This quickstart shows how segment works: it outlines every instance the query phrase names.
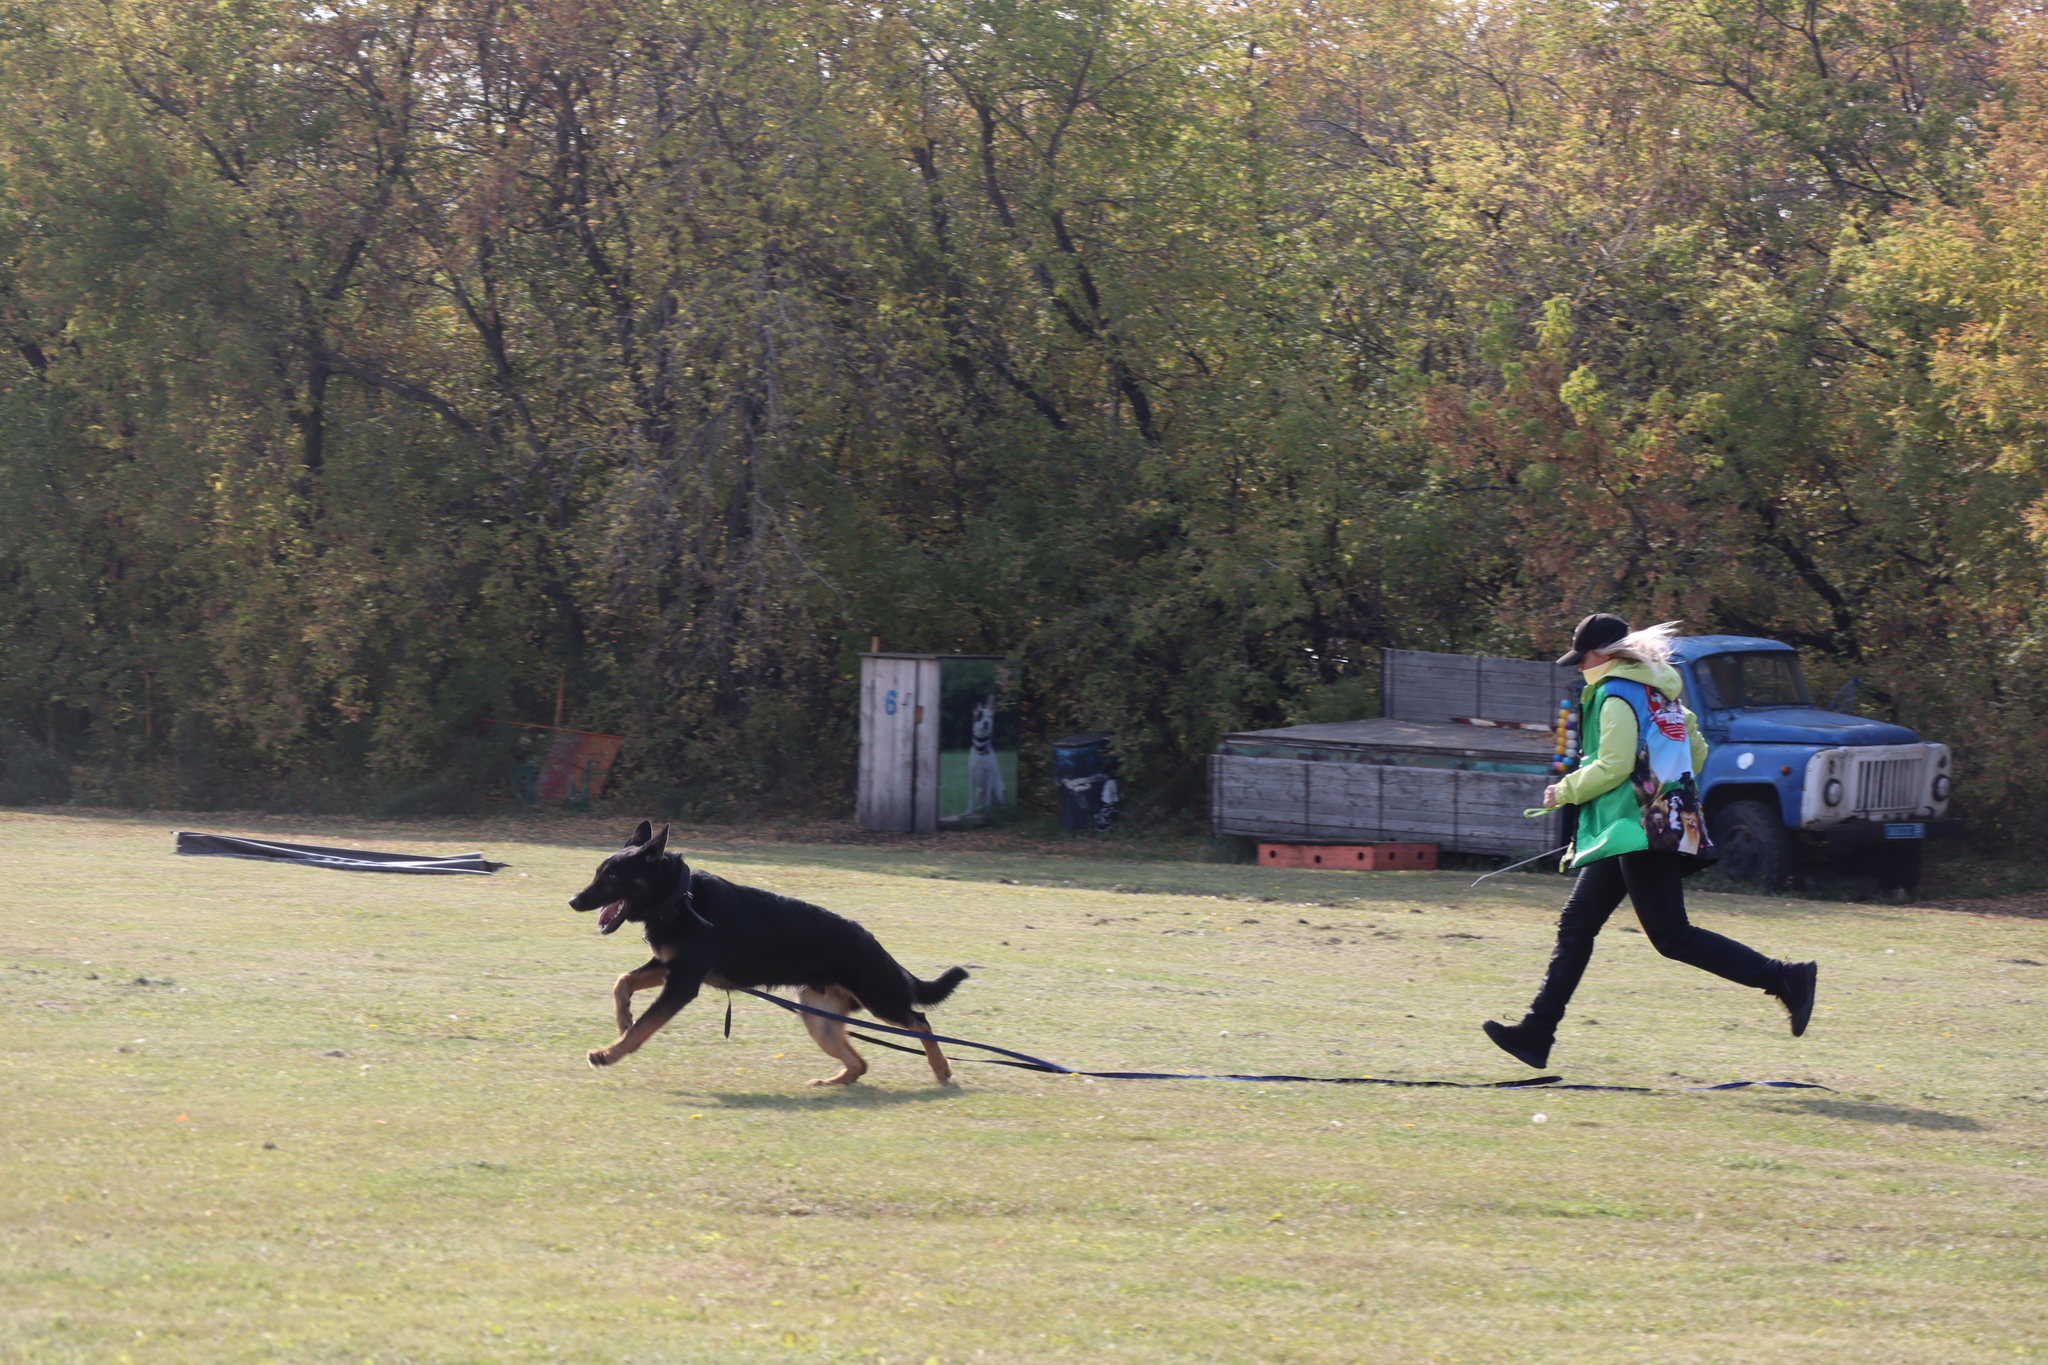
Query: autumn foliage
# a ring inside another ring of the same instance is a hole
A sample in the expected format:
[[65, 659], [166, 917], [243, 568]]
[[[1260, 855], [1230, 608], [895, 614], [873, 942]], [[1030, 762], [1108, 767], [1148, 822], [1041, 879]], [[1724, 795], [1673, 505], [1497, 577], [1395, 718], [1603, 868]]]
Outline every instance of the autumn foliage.
[[1299, 4], [669, 2], [336, 4], [26, 0], [0, 14], [0, 491], [0, 766], [70, 771], [83, 796], [150, 803], [358, 802], [432, 780], [487, 781], [476, 716], [548, 720], [559, 688], [576, 723], [626, 733], [632, 781], [646, 801], [844, 803], [854, 654], [865, 646], [1019, 654], [1031, 734], [1109, 729], [1151, 810], [1198, 805], [1202, 756], [1225, 729], [1370, 713], [1380, 647], [1555, 653], [1574, 619], [1594, 608], [1795, 642], [1821, 695], [1859, 678], [1854, 703], [1955, 745], [1969, 814], [1991, 836], [2048, 815], [2039, 783], [2048, 346], [2048, 58], [2031, 13], [1951, 0], [1486, 6], [1416, 0]]

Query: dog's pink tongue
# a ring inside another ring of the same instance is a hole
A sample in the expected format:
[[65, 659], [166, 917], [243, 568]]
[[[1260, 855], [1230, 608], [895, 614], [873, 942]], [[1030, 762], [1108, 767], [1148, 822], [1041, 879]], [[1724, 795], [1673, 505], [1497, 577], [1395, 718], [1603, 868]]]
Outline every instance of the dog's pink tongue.
[[622, 919], [627, 903], [622, 899], [602, 907], [599, 913], [599, 934], [608, 934], [614, 931]]

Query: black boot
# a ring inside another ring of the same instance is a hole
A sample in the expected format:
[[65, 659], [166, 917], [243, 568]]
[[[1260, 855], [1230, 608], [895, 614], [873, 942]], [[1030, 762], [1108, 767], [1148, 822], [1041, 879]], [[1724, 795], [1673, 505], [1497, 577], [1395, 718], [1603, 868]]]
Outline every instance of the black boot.
[[1525, 1018], [1521, 1023], [1511, 1026], [1488, 1020], [1483, 1025], [1483, 1030], [1488, 1038], [1504, 1051], [1530, 1067], [1539, 1069], [1546, 1066], [1555, 1035], [1554, 1027]]
[[1782, 964], [1777, 984], [1770, 992], [1779, 999], [1789, 1016], [1790, 1030], [1794, 1037], [1802, 1036], [1808, 1025], [1815, 1003], [1817, 979], [1817, 962], [1808, 962]]

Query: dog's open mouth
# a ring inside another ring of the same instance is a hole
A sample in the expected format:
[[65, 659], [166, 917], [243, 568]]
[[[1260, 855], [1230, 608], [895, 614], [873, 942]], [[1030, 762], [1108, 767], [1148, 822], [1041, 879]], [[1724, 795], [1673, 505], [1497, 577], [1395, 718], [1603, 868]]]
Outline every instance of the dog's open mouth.
[[599, 931], [601, 935], [608, 934], [614, 931], [624, 919], [627, 903], [624, 898], [601, 907], [599, 914]]

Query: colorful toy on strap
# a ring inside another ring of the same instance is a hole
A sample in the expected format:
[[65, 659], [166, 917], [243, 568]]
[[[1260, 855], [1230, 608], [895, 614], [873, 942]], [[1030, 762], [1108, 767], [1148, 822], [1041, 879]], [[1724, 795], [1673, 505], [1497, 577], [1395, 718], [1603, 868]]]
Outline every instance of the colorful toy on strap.
[[1569, 770], [1577, 752], [1577, 713], [1569, 699], [1562, 699], [1560, 705], [1554, 735], [1553, 774], [1563, 774]]

